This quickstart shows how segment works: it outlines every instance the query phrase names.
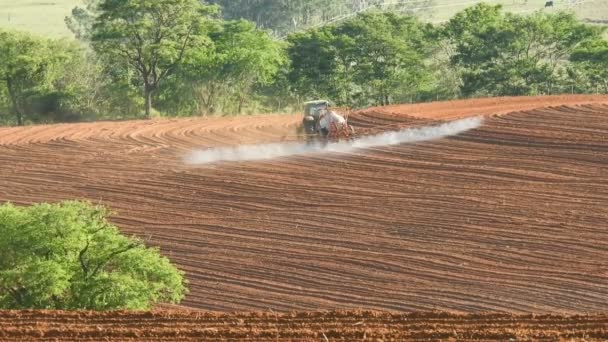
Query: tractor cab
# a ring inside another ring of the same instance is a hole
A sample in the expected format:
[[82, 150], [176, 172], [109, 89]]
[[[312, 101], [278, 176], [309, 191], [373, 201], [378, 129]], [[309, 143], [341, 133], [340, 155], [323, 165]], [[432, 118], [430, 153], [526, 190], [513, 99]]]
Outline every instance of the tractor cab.
[[304, 103], [304, 112], [303, 123], [304, 129], [307, 134], [314, 134], [318, 133], [318, 125], [320, 118], [320, 113], [322, 109], [329, 109], [330, 105], [329, 101], [323, 100], [317, 100], [315, 101], [311, 101]]
[[[316, 141], [320, 139], [326, 142], [329, 140], [335, 141], [343, 139], [352, 139], [354, 136], [354, 128], [348, 124], [347, 117], [331, 110], [330, 109], [330, 102], [326, 100], [317, 100], [304, 103], [304, 115], [302, 120], [302, 124], [299, 128], [300, 132], [304, 133], [308, 142]], [[325, 111], [324, 115], [321, 114]]]

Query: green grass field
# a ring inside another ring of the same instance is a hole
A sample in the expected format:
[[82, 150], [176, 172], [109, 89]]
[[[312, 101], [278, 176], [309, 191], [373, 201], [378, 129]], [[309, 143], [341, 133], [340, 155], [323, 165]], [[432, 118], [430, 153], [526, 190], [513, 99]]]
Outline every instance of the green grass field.
[[[538, 11], [555, 12], [561, 10], [571, 10], [575, 12], [579, 18], [587, 20], [608, 20], [608, 1], [604, 0], [554, 0], [554, 7], [544, 8], [546, 0], [487, 0], [483, 2], [494, 4], [502, 4], [506, 11], [523, 14]], [[466, 0], [435, 0], [432, 10], [419, 16], [424, 19], [434, 22], [441, 22], [449, 20], [455, 13], [475, 4], [478, 1]]]
[[80, 0], [37, 0], [32, 1], [28, 0], [0, 0], [0, 27], [5, 27], [18, 30], [27, 31], [43, 35], [54, 37], [71, 37], [71, 33], [67, 28], [64, 22], [64, 18], [70, 14], [73, 7], [81, 4]]
[[[81, 0], [40, 0], [36, 1], [20, 0], [0, 0], [0, 27], [4, 27], [31, 32], [53, 37], [72, 37], [64, 22], [65, 16], [69, 15], [73, 7], [81, 4]], [[549, 9], [544, 9], [545, 0], [487, 0], [488, 3], [502, 4], [506, 10], [518, 13], [528, 13], [538, 10], [554, 11], [566, 9], [570, 9], [576, 12], [580, 18], [592, 20], [608, 20], [608, 0], [554, 0], [555, 6]], [[421, 18], [433, 22], [442, 22], [447, 20], [455, 13], [473, 4], [477, 1], [467, 0], [436, 0], [433, 8], [421, 9]]]

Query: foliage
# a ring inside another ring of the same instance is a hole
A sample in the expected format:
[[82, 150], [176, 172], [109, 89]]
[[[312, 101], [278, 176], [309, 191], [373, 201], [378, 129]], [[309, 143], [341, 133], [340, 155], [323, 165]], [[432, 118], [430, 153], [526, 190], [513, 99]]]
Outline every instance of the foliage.
[[580, 70], [588, 81], [589, 82], [585, 84], [587, 88], [586, 91], [591, 92], [595, 91], [598, 92], [600, 88], [604, 93], [608, 93], [608, 41], [600, 39], [591, 39], [580, 44], [573, 52], [571, 56], [571, 60], [574, 64], [576, 69]]
[[51, 53], [47, 41], [24, 33], [5, 31], [0, 31], [0, 67], [0, 80], [10, 102], [11, 112], [14, 116], [18, 125], [23, 125], [28, 108], [32, 98], [38, 94], [46, 92], [50, 87], [53, 68], [61, 57]]
[[8, 204], [0, 206], [0, 309], [88, 309], [99, 310], [122, 309], [150, 309], [153, 305], [164, 302], [177, 303], [183, 298], [186, 291], [183, 273], [170, 264], [167, 258], [161, 256], [157, 249], [146, 248], [141, 240], [121, 235], [116, 227], [106, 221], [107, 212], [103, 207], [91, 205], [85, 202], [70, 201], [57, 204], [39, 204], [28, 207], [18, 207]]
[[273, 82], [275, 76], [286, 62], [286, 57], [280, 43], [272, 39], [266, 32], [256, 29], [252, 23], [243, 20], [222, 22], [218, 24], [210, 31], [209, 36], [212, 43], [208, 49], [197, 49], [192, 53], [184, 70], [184, 76], [190, 79], [201, 112], [213, 113], [220, 109], [219, 99], [224, 99], [223, 107], [229, 107], [231, 103], [235, 103], [237, 108], [229, 108], [234, 112], [241, 113], [255, 86], [267, 85]]
[[570, 13], [547, 14], [539, 12], [525, 16], [507, 13], [502, 13], [500, 5], [493, 6], [485, 4], [478, 4], [459, 13], [445, 26], [445, 35], [454, 46], [455, 53], [451, 57], [452, 66], [462, 67], [462, 86], [461, 91], [464, 96], [479, 95], [530, 95], [542, 93], [556, 93], [568, 82], [563, 76], [567, 66], [568, 57], [580, 42], [599, 36], [599, 30], [580, 22]]
[[364, 9], [373, 9], [386, 11], [405, 12], [412, 14], [433, 5], [434, 0], [401, 1], [387, 0], [213, 0], [209, 2], [221, 6], [224, 18], [229, 20], [246, 19], [256, 23], [259, 27], [272, 30], [277, 36], [283, 36], [291, 32], [298, 31], [320, 25], [333, 19], [351, 16]]
[[99, 15], [98, 7], [100, 0], [83, 0], [84, 4], [84, 8], [79, 6], [74, 7], [71, 12], [71, 16], [66, 16], [64, 20], [68, 28], [78, 40], [89, 40], [95, 18]]
[[116, 72], [116, 67], [110, 72], [93, 53], [75, 42], [40, 38], [25, 33], [2, 31], [0, 35], [0, 44], [4, 47], [0, 53], [2, 57], [0, 64], [0, 121], [7, 124], [67, 122], [91, 120], [105, 117], [105, 113], [119, 109], [121, 113], [130, 113], [134, 110], [128, 108], [132, 100], [124, 89], [119, 92], [115, 90], [121, 85], [119, 78], [113, 76]]
[[[399, 2], [384, 0], [284, 0], [214, 0], [209, 3], [223, 6], [220, 11], [213, 5], [204, 5], [197, 0], [86, 0], [82, 7], [74, 9], [66, 23], [82, 45], [56, 40], [47, 40], [20, 33], [2, 33], [3, 59], [0, 63], [0, 124], [135, 118], [144, 112], [150, 117], [154, 100], [154, 115], [170, 116], [210, 115], [299, 110], [301, 102], [316, 98], [326, 98], [340, 105], [362, 107], [400, 102], [413, 102], [483, 96], [608, 92], [605, 57], [606, 41], [599, 27], [585, 24], [567, 12], [504, 13], [500, 6], [479, 4], [463, 10], [443, 25], [424, 24], [410, 15], [433, 1]], [[345, 19], [323, 27], [318, 24], [342, 15]], [[368, 11], [351, 16], [355, 11], [372, 6], [385, 11]], [[295, 30], [285, 41], [274, 38]], [[9, 88], [6, 75], [12, 75]]]
[[290, 79], [296, 91], [309, 97], [330, 97], [341, 105], [355, 104], [361, 106], [379, 104], [388, 104], [394, 101], [403, 101], [426, 87], [429, 79], [429, 73], [424, 62], [430, 51], [426, 38], [428, 28], [414, 18], [390, 13], [366, 13], [339, 25], [326, 27], [290, 36], [288, 52], [292, 63]]
[[175, 72], [189, 50], [206, 44], [205, 25], [207, 16], [213, 13], [214, 7], [203, 5], [199, 0], [162, 0], [150, 1], [126, 0], [103, 0], [97, 8], [99, 12], [92, 26], [91, 38], [95, 51], [113, 64], [136, 71], [144, 90], [145, 114], [150, 117], [152, 106], [152, 97], [163, 80]]

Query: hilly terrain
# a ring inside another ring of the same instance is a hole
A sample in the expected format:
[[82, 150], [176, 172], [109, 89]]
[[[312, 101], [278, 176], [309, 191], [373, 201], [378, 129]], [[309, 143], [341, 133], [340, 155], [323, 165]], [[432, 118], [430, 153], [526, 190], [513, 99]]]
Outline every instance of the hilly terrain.
[[608, 217], [608, 96], [556, 96], [550, 97], [496, 98], [374, 108], [353, 114], [350, 120], [362, 134], [425, 126], [474, 115], [486, 117], [481, 127], [444, 139], [340, 153], [314, 153], [256, 162], [223, 162], [189, 166], [184, 159], [191, 151], [221, 146], [294, 140], [298, 116], [267, 115], [230, 118], [153, 120], [0, 128], [0, 202], [9, 201], [19, 204], [80, 198], [108, 205], [115, 213], [112, 219], [124, 232], [142, 237], [185, 271], [192, 290], [183, 304], [191, 308], [219, 311], [366, 309], [408, 311], [444, 310], [461, 312], [566, 313], [602, 312], [608, 305], [608, 233], [604, 227]]
[[[23, 1], [0, 0], [0, 27], [32, 32], [38, 34], [53, 37], [73, 37], [64, 22], [64, 18], [69, 15], [75, 6], [82, 6], [82, 1], [74, 0], [33, 1], [29, 0]], [[540, 10], [554, 11], [559, 10], [573, 10], [580, 18], [600, 23], [608, 20], [608, 2], [599, 0], [556, 0], [553, 8], [544, 9], [545, 0], [488, 0], [487, 3], [502, 4], [506, 10], [516, 13], [525, 13]], [[431, 22], [442, 22], [447, 20], [457, 12], [478, 2], [469, 0], [456, 1], [446, 0], [435, 0], [431, 5], [418, 6], [413, 2], [412, 7], [416, 8], [422, 19]]]

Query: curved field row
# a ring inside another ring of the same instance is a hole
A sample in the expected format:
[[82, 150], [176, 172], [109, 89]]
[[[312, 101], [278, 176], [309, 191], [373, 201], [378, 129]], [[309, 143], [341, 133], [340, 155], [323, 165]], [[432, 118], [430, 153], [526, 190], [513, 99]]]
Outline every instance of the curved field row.
[[270, 116], [204, 120], [200, 119], [107, 123], [0, 129], [0, 199], [22, 204], [84, 197], [111, 206], [116, 212], [112, 219], [126, 232], [136, 234], [160, 249], [186, 272], [192, 288], [184, 306], [217, 311], [306, 310], [361, 308], [403, 311], [431, 310], [581, 313], [608, 311], [608, 138], [608, 97], [546, 97], [537, 99], [539, 108], [533, 109], [535, 98], [482, 99], [468, 102], [429, 104], [428, 114], [417, 112], [421, 105], [374, 109], [353, 115], [350, 122], [371, 131], [499, 111], [500, 107], [523, 110], [500, 116], [489, 115], [482, 127], [457, 136], [434, 141], [376, 148], [354, 153], [306, 155], [261, 162], [228, 162], [195, 167], [184, 165], [182, 159], [190, 149], [238, 142], [281, 141], [297, 121], [297, 117]]
[[440, 102], [394, 105], [369, 109], [368, 111], [375, 111], [398, 116], [405, 113], [412, 117], [424, 119], [441, 120], [453, 120], [471, 116], [484, 115], [489, 115], [493, 116], [506, 114], [518, 111], [526, 111], [541, 108], [545, 108], [557, 106], [575, 106], [587, 104], [607, 104], [608, 98], [604, 95], [560, 95], [556, 96], [538, 96], [520, 97], [482, 98], [470, 100], [457, 100]]
[[143, 120], [49, 125], [41, 125], [13, 128], [0, 128], [0, 145], [23, 145], [44, 143], [85, 142], [121, 145], [125, 144], [135, 148], [192, 148], [192, 146], [213, 146], [225, 144], [256, 143], [264, 141], [264, 137], [274, 141], [279, 137], [295, 133], [294, 127], [299, 121], [299, 116], [289, 115], [266, 115], [260, 116], [172, 119]]
[[539, 340], [579, 340], [584, 341], [608, 339], [608, 315], [576, 316], [487, 314], [463, 315], [444, 313], [415, 313], [403, 314], [363, 311], [320, 312], [279, 314], [270, 312], [242, 314], [225, 314], [197, 312], [110, 312], [98, 313], [88, 312], [19, 311], [13, 312], [0, 312], [0, 339], [50, 341], [63, 340], [97, 341], [118, 340], [174, 341], [227, 340], [250, 341], [318, 341], [437, 340], [478, 341]]
[[[296, 139], [295, 128], [300, 119], [300, 115], [260, 115], [252, 116], [176, 119], [165, 119], [138, 121], [43, 125], [13, 128], [0, 128], [0, 145], [22, 145], [46, 143], [87, 142], [108, 144], [116, 146], [125, 145], [133, 148], [130, 152], [138, 152], [148, 149], [207, 147], [214, 146], [253, 143], [273, 142], [287, 139], [292, 140]], [[423, 124], [437, 120], [449, 120], [478, 115], [494, 115], [553, 106], [567, 106], [604, 103], [608, 105], [608, 97], [600, 95], [578, 95], [570, 96], [515, 97], [509, 98], [489, 98], [391, 106], [373, 108], [357, 113], [350, 120], [357, 128], [393, 129], [403, 125]]]

